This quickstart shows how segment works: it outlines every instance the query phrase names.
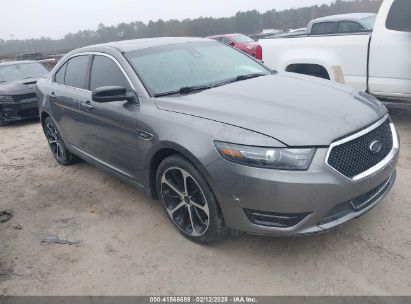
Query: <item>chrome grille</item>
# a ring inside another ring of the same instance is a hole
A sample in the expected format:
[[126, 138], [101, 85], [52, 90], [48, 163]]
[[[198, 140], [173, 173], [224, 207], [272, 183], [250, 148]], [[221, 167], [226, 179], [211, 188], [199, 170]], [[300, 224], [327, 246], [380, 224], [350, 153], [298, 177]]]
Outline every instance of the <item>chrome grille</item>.
[[34, 93], [31, 93], [27, 94], [17, 95], [13, 96], [13, 100], [16, 102], [19, 102], [27, 99], [31, 99], [36, 98], [36, 94]]

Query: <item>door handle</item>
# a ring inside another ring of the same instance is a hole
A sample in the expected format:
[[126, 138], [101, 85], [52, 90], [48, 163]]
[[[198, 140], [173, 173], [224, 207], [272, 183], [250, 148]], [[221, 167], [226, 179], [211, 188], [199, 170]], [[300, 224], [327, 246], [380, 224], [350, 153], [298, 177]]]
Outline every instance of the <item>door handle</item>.
[[50, 99], [56, 99], [56, 96], [54, 92], [53, 92], [48, 95]]
[[86, 108], [86, 109], [90, 110], [94, 108], [95, 107], [91, 105], [90, 102], [91, 101], [85, 101], [87, 102], [83, 102], [81, 103], [82, 107]]

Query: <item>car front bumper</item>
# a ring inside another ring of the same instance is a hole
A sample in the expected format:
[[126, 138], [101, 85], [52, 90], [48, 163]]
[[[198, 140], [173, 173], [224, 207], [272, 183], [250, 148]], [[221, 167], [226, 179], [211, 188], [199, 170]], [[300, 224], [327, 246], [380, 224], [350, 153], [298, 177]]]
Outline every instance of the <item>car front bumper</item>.
[[39, 114], [37, 104], [37, 97], [32, 97], [18, 101], [10, 102], [0, 102], [0, 123], [4, 123], [22, 120], [28, 119], [35, 118], [39, 117]]
[[[207, 167], [212, 180], [211, 185], [220, 204], [226, 223], [230, 228], [256, 234], [275, 235], [281, 235], [285, 236], [309, 234], [323, 232], [362, 215], [378, 204], [389, 191], [395, 182], [396, 174], [395, 169], [400, 148], [393, 150], [389, 163], [364, 179], [354, 181], [343, 176], [327, 165], [325, 161], [329, 148], [318, 148], [309, 170], [305, 171], [286, 171], [255, 168], [231, 163], [221, 158]], [[256, 224], [250, 216], [249, 210], [263, 214], [274, 214], [280, 216], [291, 216], [295, 215], [304, 217], [298, 223], [290, 227], [271, 227], [266, 225]], [[330, 213], [341, 205], [350, 206], [351, 201], [362, 197], [368, 193], [374, 194], [375, 191], [377, 195], [367, 195], [370, 199], [362, 208], [343, 213], [343, 216], [329, 217]]]

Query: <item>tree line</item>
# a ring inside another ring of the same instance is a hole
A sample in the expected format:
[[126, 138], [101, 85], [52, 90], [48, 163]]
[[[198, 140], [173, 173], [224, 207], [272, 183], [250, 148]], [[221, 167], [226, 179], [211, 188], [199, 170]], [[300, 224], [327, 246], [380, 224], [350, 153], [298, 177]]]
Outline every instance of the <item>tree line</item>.
[[336, 0], [332, 4], [291, 9], [281, 11], [271, 10], [261, 13], [256, 10], [242, 12], [238, 12], [235, 16], [222, 18], [211, 18], [203, 17], [194, 19], [174, 20], [160, 20], [144, 23], [139, 21], [109, 26], [99, 24], [97, 30], [83, 30], [65, 35], [63, 39], [53, 39], [45, 37], [38, 39], [14, 40], [0, 40], [0, 56], [4, 57], [27, 52], [41, 52], [45, 54], [66, 52], [76, 48], [88, 45], [113, 41], [142, 38], [174, 36], [190, 36], [203, 37], [217, 34], [232, 33], [256, 34], [265, 29], [292, 29], [306, 27], [309, 21], [315, 18], [336, 14], [359, 12], [377, 12], [383, 0]]

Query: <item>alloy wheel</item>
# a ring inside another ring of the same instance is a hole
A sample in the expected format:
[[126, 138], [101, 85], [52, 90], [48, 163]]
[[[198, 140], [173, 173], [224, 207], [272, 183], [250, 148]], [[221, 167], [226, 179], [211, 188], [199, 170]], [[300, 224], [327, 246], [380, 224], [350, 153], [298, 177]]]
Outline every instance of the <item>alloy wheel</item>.
[[53, 124], [52, 122], [48, 121], [46, 124], [45, 132], [50, 147], [52, 151], [57, 160], [63, 162], [64, 160], [64, 144], [57, 130]]
[[209, 210], [208, 203], [202, 189], [190, 173], [183, 169], [175, 167], [166, 170], [163, 174], [161, 180], [161, 192], [166, 209], [169, 215], [177, 227], [189, 236], [198, 237], [204, 234], [207, 230], [209, 226]]

